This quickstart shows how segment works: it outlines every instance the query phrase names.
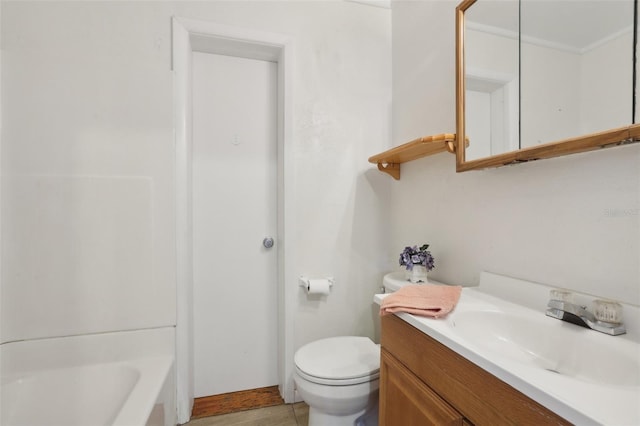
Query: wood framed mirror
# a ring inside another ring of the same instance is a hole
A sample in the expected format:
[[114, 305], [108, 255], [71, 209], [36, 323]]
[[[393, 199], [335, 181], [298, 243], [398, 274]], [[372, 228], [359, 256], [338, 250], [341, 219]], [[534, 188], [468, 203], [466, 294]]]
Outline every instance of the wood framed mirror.
[[636, 124], [636, 68], [638, 0], [584, 0], [544, 2], [533, 0], [465, 0], [456, 7], [456, 141], [468, 140], [468, 147], [456, 142], [456, 167], [458, 172], [513, 164], [632, 143], [640, 141], [640, 125]]

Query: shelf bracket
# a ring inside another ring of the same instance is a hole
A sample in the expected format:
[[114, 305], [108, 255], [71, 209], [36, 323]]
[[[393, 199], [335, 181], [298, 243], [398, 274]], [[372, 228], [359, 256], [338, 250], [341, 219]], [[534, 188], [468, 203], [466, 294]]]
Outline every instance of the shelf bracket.
[[409, 161], [447, 151], [455, 154], [456, 146], [456, 134], [439, 134], [437, 135], [421, 137], [371, 157], [367, 160], [373, 164], [377, 164], [378, 170], [390, 175], [396, 180], [400, 180], [400, 172], [401, 164]]
[[[456, 141], [455, 139], [453, 140], [449, 140], [445, 141], [445, 145], [448, 152], [454, 154], [456, 153]], [[466, 145], [468, 146], [468, 139]]]
[[377, 163], [378, 170], [382, 172], [386, 173], [393, 177], [396, 181], [400, 179], [400, 164], [392, 163]]

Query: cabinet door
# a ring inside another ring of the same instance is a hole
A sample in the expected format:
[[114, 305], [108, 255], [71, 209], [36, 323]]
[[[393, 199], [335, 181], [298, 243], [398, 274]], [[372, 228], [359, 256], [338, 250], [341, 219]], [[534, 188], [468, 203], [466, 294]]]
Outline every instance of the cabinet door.
[[380, 394], [380, 426], [420, 426], [463, 425], [463, 416], [455, 410], [390, 354], [383, 349], [381, 356]]

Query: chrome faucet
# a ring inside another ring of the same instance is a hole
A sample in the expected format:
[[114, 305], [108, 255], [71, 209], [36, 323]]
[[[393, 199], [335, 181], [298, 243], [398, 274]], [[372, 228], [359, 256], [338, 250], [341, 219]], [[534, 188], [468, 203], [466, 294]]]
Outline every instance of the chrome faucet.
[[547, 306], [546, 315], [557, 319], [565, 321], [611, 335], [618, 335], [626, 333], [625, 326], [621, 323], [616, 323], [608, 322], [597, 319], [595, 315], [587, 310], [586, 306], [581, 306], [567, 301], [551, 299]]

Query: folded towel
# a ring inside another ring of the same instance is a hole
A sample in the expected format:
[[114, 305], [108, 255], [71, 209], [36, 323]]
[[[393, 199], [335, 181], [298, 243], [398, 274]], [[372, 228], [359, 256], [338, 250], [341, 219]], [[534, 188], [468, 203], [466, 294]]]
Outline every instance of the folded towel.
[[459, 299], [462, 287], [458, 286], [424, 284], [422, 285], [406, 285], [383, 299], [380, 310], [381, 316], [397, 312], [406, 312], [416, 315], [436, 318], [444, 316], [450, 312], [456, 305]]

